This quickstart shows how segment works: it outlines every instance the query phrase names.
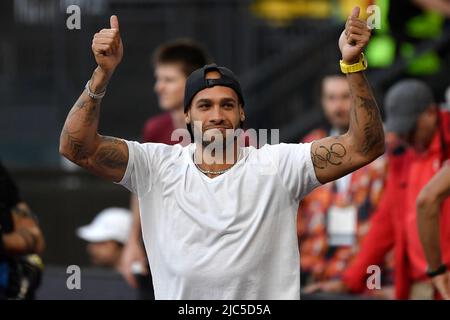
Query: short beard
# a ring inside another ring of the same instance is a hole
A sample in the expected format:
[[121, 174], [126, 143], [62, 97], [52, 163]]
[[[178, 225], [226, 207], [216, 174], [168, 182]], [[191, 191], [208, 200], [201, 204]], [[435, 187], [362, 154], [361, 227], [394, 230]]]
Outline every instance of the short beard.
[[[199, 137], [199, 133], [195, 133], [194, 125], [191, 121], [191, 123], [187, 124], [187, 129], [189, 133], [191, 136], [191, 140], [194, 144], [200, 141], [200, 139], [196, 139], [196, 138], [202, 138], [201, 139], [201, 143], [203, 147], [207, 147], [209, 145], [214, 142], [214, 140], [208, 141], [209, 140], [204, 140], [204, 132], [201, 133], [201, 137]], [[244, 131], [244, 122], [240, 120], [238, 128], [228, 129], [226, 130], [233, 130], [233, 134], [227, 135], [226, 133], [224, 138], [223, 136], [223, 139], [225, 143], [223, 143], [224, 148], [229, 147], [232, 142], [233, 144], [236, 140], [236, 133], [238, 130], [241, 135]], [[234, 139], [229, 139], [229, 137], [234, 137]]]
[[[202, 145], [202, 149], [204, 153], [210, 155], [205, 159], [212, 159], [213, 163], [219, 164], [228, 163], [232, 164], [235, 160], [234, 152], [236, 151], [234, 147], [237, 142], [238, 146], [238, 151], [241, 145], [241, 138], [244, 132], [240, 127], [236, 129], [226, 129], [224, 135], [221, 130], [215, 129], [211, 129], [211, 132], [205, 135], [205, 132], [202, 132], [201, 135], [197, 132], [194, 137], [194, 143]], [[194, 125], [191, 125], [189, 129], [194, 130]]]

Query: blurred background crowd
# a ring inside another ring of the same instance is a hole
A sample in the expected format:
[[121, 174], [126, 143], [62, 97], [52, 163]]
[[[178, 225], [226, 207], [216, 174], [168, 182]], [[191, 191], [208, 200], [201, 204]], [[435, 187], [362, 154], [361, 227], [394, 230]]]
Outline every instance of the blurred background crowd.
[[[94, 0], [6, 0], [0, 3], [0, 234], [4, 238], [0, 253], [0, 297], [14, 299], [152, 299], [151, 278], [140, 239], [136, 202], [124, 188], [101, 180], [63, 159], [58, 153], [59, 137], [66, 116], [95, 67], [91, 46], [92, 35], [108, 25], [111, 13], [119, 16], [124, 57], [110, 84], [102, 105], [100, 132], [130, 140], [171, 143], [168, 138], [172, 130], [183, 126], [182, 103], [185, 78], [195, 69], [211, 62], [228, 67], [239, 76], [246, 99], [246, 128], [280, 129], [280, 142], [298, 143], [345, 132], [349, 125], [350, 89], [339, 69], [340, 52], [337, 43], [347, 17], [355, 5], [360, 6], [363, 17], [370, 18], [374, 12], [365, 10], [376, 4], [380, 28], [373, 29], [371, 41], [365, 51], [369, 66], [366, 72], [386, 124], [386, 154], [367, 166], [337, 181], [318, 188], [300, 203], [297, 228], [299, 241], [302, 299], [433, 299], [438, 295], [426, 273], [433, 258], [422, 245], [431, 232], [418, 228], [419, 221], [433, 221], [426, 209], [428, 204], [439, 204], [441, 229], [440, 247], [443, 263], [450, 263], [450, 207], [446, 206], [442, 194], [424, 193], [422, 188], [445, 168], [450, 152], [450, 60], [450, 0]], [[80, 266], [82, 274], [82, 290], [68, 290], [66, 281], [70, 264]], [[66, 11], [71, 4], [80, 7], [80, 29], [68, 29], [66, 22], [71, 14]], [[369, 286], [368, 266], [379, 266], [380, 282], [375, 289]]]

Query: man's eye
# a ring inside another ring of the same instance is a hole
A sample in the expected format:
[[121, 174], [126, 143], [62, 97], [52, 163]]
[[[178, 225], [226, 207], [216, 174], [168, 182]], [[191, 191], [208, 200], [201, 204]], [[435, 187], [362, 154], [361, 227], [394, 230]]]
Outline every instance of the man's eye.
[[225, 106], [224, 107], [229, 109], [234, 107], [235, 106], [231, 103], [227, 103], [223, 105]]

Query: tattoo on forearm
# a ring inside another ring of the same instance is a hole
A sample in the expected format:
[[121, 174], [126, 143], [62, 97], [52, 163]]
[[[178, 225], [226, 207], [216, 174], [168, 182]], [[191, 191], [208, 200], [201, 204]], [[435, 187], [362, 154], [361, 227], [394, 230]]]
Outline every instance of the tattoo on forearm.
[[74, 107], [69, 114], [68, 119], [75, 115], [80, 118], [84, 126], [88, 127], [94, 124], [95, 121], [99, 118], [100, 102], [89, 98], [80, 97], [75, 104]]
[[[378, 108], [373, 98], [371, 97], [357, 96], [359, 102], [358, 107], [364, 109], [367, 119], [366, 124], [364, 128], [364, 141], [361, 147], [361, 150], [364, 155], [366, 155], [378, 145], [384, 143], [383, 133], [383, 129], [382, 127]], [[358, 116], [356, 113], [355, 118], [356, 123], [358, 123]]]
[[384, 143], [384, 133], [380, 113], [369, 85], [364, 75], [358, 74], [350, 74], [349, 76], [350, 90], [354, 106], [352, 108], [350, 126], [351, 131], [357, 139], [355, 147], [356, 151], [365, 156], [370, 156], [371, 153], [378, 152]]
[[[99, 136], [97, 129], [100, 113], [100, 108], [101, 100], [92, 99], [84, 92], [75, 103], [68, 115], [60, 139], [60, 148], [65, 156], [82, 167], [99, 174], [104, 175], [113, 175], [118, 172], [109, 169], [125, 169], [128, 163], [128, 155], [125, 144], [122, 140], [110, 137]], [[91, 90], [104, 90], [108, 81], [105, 77], [95, 82], [96, 70], [91, 79]]]
[[357, 127], [359, 127], [359, 123], [358, 116], [356, 110], [356, 108], [352, 108], [352, 112], [350, 117], [353, 119], [354, 119], [354, 121]]
[[[81, 95], [74, 105], [67, 118], [69, 118], [76, 114], [81, 118], [83, 125], [88, 127], [92, 125], [99, 117], [99, 112], [100, 100], [91, 99], [85, 95]], [[91, 78], [91, 83], [95, 81], [95, 71]]]
[[329, 148], [323, 145], [321, 145], [311, 152], [311, 157], [314, 167], [319, 168], [317, 169], [322, 169], [326, 168], [329, 164], [336, 166], [341, 165], [343, 159], [347, 153], [347, 151], [342, 143], [332, 143]]
[[113, 169], [119, 169], [126, 168], [127, 164], [127, 157], [124, 153], [120, 148], [121, 140], [116, 138], [108, 137], [102, 137], [102, 145], [99, 149], [95, 156], [94, 160], [97, 165]]
[[63, 129], [63, 135], [66, 137], [68, 146], [69, 146], [69, 149], [75, 160], [79, 160], [85, 157], [86, 156], [86, 152], [83, 145], [83, 141], [79, 139], [76, 138], [75, 135], [77, 132], [70, 133], [67, 129]]

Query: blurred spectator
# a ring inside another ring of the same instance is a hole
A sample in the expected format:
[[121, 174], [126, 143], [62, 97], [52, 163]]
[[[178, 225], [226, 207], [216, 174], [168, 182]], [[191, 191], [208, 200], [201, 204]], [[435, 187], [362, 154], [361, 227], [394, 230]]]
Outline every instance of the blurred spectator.
[[[432, 282], [442, 298], [450, 300], [450, 274], [446, 265], [442, 263], [442, 249], [440, 243], [440, 237], [442, 225], [440, 225], [440, 219], [441, 209], [445, 199], [450, 195], [450, 163], [447, 159], [442, 168], [421, 191], [417, 200], [417, 216], [420, 240], [424, 250], [428, 265], [428, 270], [434, 272], [432, 275]], [[450, 106], [450, 85], [445, 92], [446, 102], [441, 106], [448, 110]]]
[[[306, 284], [311, 286], [305, 287], [304, 293], [313, 290], [315, 282], [334, 279], [339, 279], [348, 264], [358, 251], [359, 243], [364, 237], [369, 227], [369, 219], [376, 208], [383, 190], [385, 171], [385, 159], [381, 157], [370, 164], [338, 180], [331, 182], [316, 189], [303, 199], [300, 205], [298, 213], [298, 231], [302, 285]], [[333, 73], [324, 77], [321, 84], [321, 101], [326, 118], [329, 123], [329, 127], [314, 130], [304, 138], [304, 142], [308, 142], [328, 136], [339, 135], [347, 132], [350, 121], [351, 100], [349, 84], [344, 74]]]
[[98, 266], [117, 269], [118, 270], [123, 247], [126, 242], [130, 232], [132, 220], [132, 216], [130, 211], [126, 209], [112, 207], [104, 210], [99, 213], [90, 224], [77, 229], [77, 235], [82, 239], [88, 242], [87, 251], [93, 264]]
[[165, 112], [159, 115], [150, 118], [146, 121], [143, 132], [143, 138], [144, 142], [154, 142], [163, 143], [171, 145], [178, 143], [186, 145], [191, 142], [182, 140], [184, 138], [189, 138], [189, 135], [173, 139], [172, 134], [174, 130], [179, 128], [186, 129], [185, 117], [183, 107], [185, 82], [188, 76], [195, 70], [204, 66], [209, 60], [208, 55], [201, 45], [189, 39], [181, 39], [163, 44], [156, 49], [153, 56], [153, 64], [156, 81], [154, 86], [154, 90], [158, 98], [159, 107]]
[[[416, 216], [416, 200], [421, 189], [426, 185], [439, 169], [444, 160], [449, 158], [450, 130], [450, 112], [438, 109], [429, 87], [421, 81], [408, 79], [399, 82], [389, 89], [385, 101], [387, 116], [386, 129], [402, 138], [410, 147], [399, 144], [388, 149], [388, 173], [385, 191], [378, 208], [371, 220], [371, 227], [361, 246], [361, 250], [343, 276], [343, 281], [322, 284], [321, 290], [336, 292], [348, 291], [359, 292], [366, 290], [367, 268], [372, 265], [381, 265], [385, 255], [393, 246], [395, 251], [395, 295], [397, 299], [432, 299], [437, 296], [427, 275], [427, 263], [419, 239]], [[441, 210], [441, 243], [444, 264], [450, 264], [450, 201], [445, 201]]]
[[[158, 97], [159, 107], [165, 112], [146, 120], [143, 132], [143, 142], [163, 143], [171, 145], [179, 143], [186, 145], [190, 143], [190, 137], [188, 133], [177, 138], [173, 139], [171, 134], [177, 129], [186, 129], [183, 105], [185, 84], [187, 78], [191, 72], [206, 65], [209, 60], [208, 55], [202, 46], [189, 39], [181, 39], [163, 44], [156, 49], [153, 56], [153, 63], [156, 81], [154, 90]], [[131, 195], [131, 209], [133, 213], [133, 224], [129, 239], [125, 247], [120, 270], [127, 281], [133, 288], [139, 288], [142, 300], [154, 297], [151, 274], [148, 265], [148, 261], [143, 246], [138, 202], [136, 196]], [[138, 285], [132, 271], [132, 266], [141, 265], [143, 276], [147, 278]]]
[[39, 285], [43, 268], [43, 264], [38, 254], [42, 253], [44, 249], [44, 239], [36, 218], [26, 203], [22, 200], [17, 187], [5, 168], [0, 164], [0, 299], [33, 299], [35, 292]]
[[447, 161], [443, 167], [421, 191], [417, 200], [417, 216], [420, 239], [424, 250], [428, 265], [428, 270], [432, 279], [433, 284], [443, 298], [450, 301], [450, 274], [447, 269], [446, 265], [442, 263], [442, 256], [443, 254], [440, 243], [440, 221], [441, 208], [445, 200], [450, 194], [450, 163]]

